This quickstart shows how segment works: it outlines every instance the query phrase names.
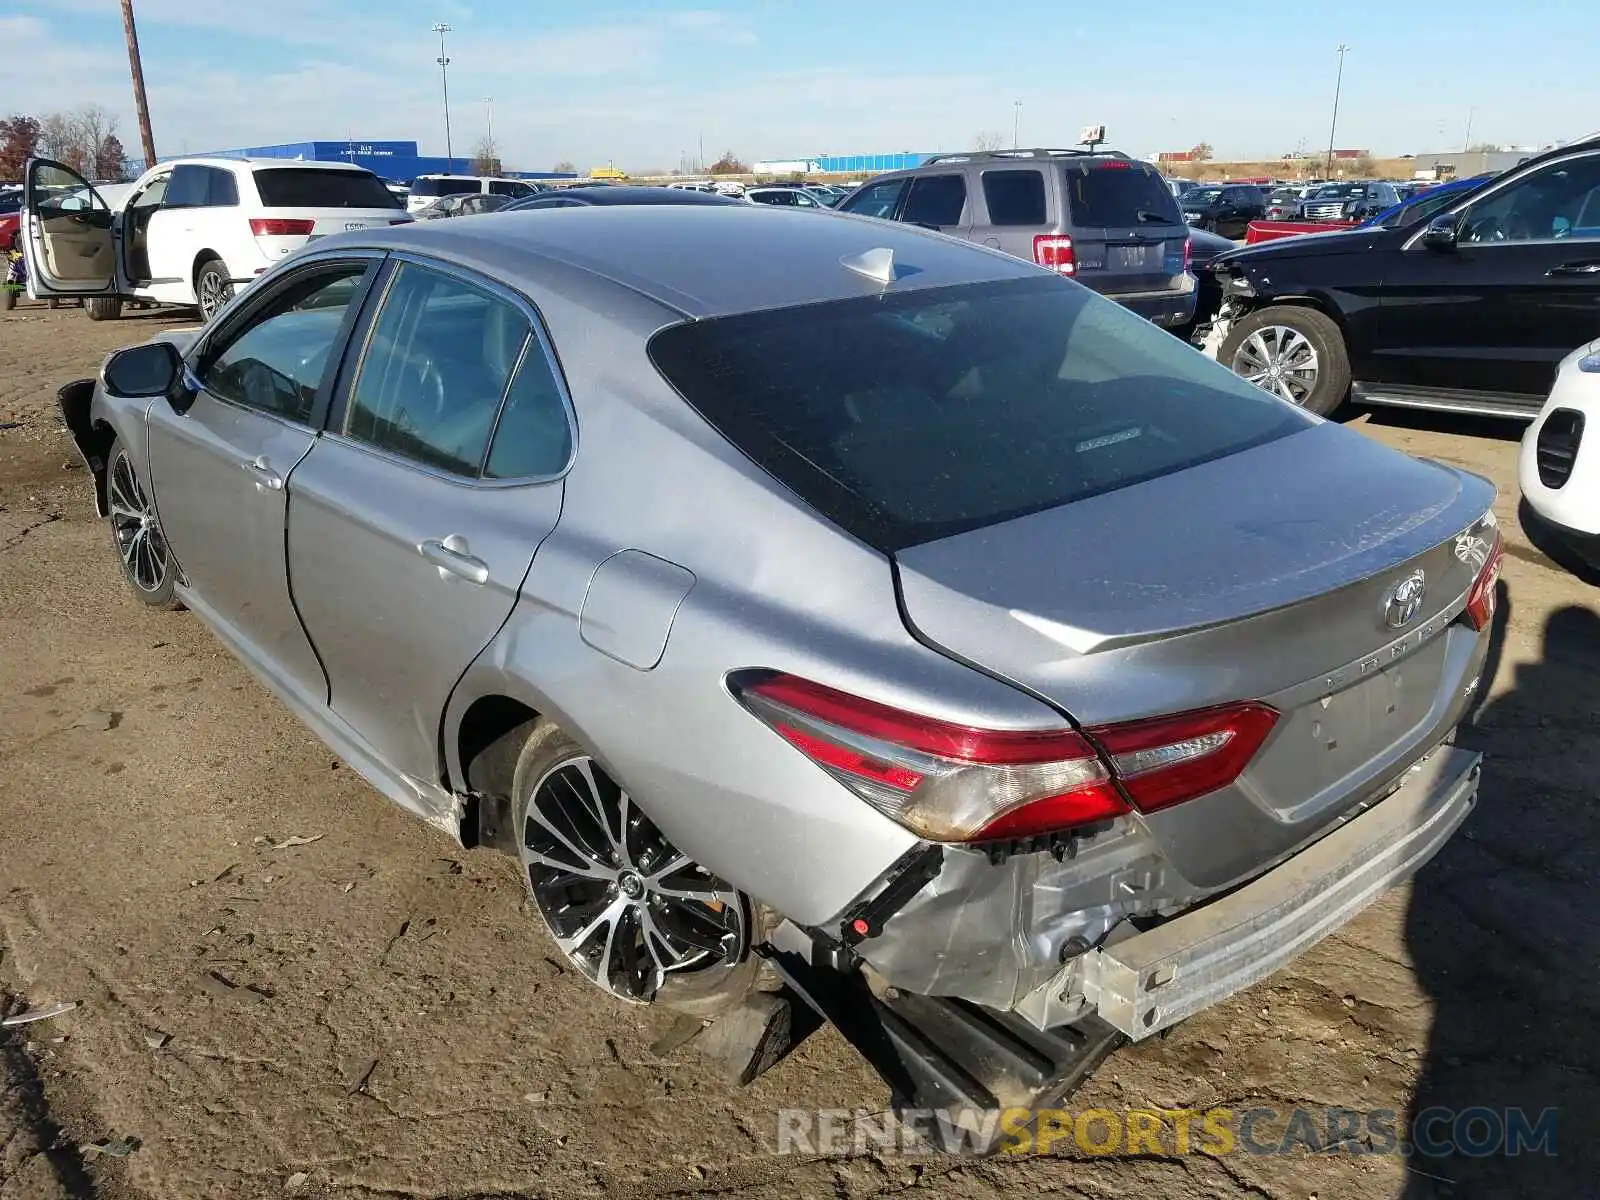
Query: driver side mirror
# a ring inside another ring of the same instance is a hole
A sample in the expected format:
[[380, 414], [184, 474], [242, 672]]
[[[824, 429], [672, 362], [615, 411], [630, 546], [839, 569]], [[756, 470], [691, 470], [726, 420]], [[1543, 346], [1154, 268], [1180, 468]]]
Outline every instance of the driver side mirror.
[[169, 341], [153, 341], [117, 352], [108, 359], [102, 372], [106, 389], [116, 395], [128, 398], [143, 398], [172, 395], [181, 377], [183, 360], [176, 347]]
[[1440, 216], [1432, 219], [1427, 226], [1422, 237], [1422, 244], [1433, 250], [1446, 252], [1455, 250], [1457, 246], [1459, 225], [1456, 216]]

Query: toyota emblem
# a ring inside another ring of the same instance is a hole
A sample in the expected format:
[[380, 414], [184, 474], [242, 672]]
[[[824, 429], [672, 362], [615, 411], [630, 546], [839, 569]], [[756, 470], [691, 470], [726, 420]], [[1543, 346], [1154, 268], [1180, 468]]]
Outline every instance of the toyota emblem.
[[1426, 592], [1425, 574], [1421, 569], [1398, 582], [1389, 592], [1385, 602], [1384, 614], [1387, 625], [1396, 629], [1402, 628], [1413, 620], [1421, 613]]

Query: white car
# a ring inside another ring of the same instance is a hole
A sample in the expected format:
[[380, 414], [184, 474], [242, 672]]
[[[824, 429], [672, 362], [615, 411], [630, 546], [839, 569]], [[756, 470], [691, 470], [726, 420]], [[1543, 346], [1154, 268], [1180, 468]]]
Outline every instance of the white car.
[[[1561, 363], [1552, 392], [1522, 441], [1519, 462], [1519, 481], [1524, 500], [1569, 550], [1588, 564], [1600, 570], [1600, 339], [1574, 351]], [[1585, 436], [1589, 423], [1596, 426], [1586, 441]]]
[[820, 199], [801, 187], [775, 186], [746, 188], [744, 198], [753, 203], [766, 205], [796, 207], [818, 210], [826, 210], [828, 206]]
[[545, 190], [542, 186], [522, 180], [490, 176], [432, 174], [418, 176], [411, 182], [405, 202], [408, 210], [414, 213], [443, 197], [473, 193], [505, 196], [515, 199], [526, 198]]
[[317, 238], [344, 231], [390, 225], [411, 220], [378, 176], [354, 165], [279, 159], [187, 158], [160, 163], [134, 182], [119, 206], [64, 164], [38, 158], [27, 163], [22, 238], [31, 295], [81, 296], [91, 320], [116, 318], [127, 299], [197, 307], [208, 321], [232, 295], [288, 255]]

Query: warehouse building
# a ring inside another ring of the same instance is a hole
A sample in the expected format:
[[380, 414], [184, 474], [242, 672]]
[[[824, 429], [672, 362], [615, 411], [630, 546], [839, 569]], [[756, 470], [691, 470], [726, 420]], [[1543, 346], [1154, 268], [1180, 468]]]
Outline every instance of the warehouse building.
[[[472, 156], [422, 156], [416, 141], [352, 141], [311, 141], [208, 152], [207, 156], [224, 157], [276, 158], [306, 161], [347, 162], [363, 167], [385, 179], [406, 184], [420, 174], [473, 174]], [[513, 178], [542, 179], [561, 179], [574, 177], [557, 173], [502, 170], [501, 175]]]
[[758, 175], [823, 174], [867, 175], [912, 168], [935, 156], [935, 152], [919, 153], [905, 151], [894, 153], [836, 155], [817, 155], [808, 157], [758, 161], [751, 168]]

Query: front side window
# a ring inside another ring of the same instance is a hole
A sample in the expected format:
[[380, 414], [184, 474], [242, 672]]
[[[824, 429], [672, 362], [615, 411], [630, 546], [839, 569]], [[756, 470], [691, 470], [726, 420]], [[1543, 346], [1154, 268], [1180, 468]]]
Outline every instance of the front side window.
[[652, 339], [648, 350], [659, 371], [700, 415], [767, 472], [845, 530], [886, 552], [985, 526], [1186, 469], [1309, 428], [1313, 418], [1265, 393], [1124, 308], [1064, 280], [1033, 278], [807, 305], [786, 310], [695, 321], [667, 328]]
[[839, 206], [844, 211], [884, 219], [892, 219], [907, 182], [903, 177], [867, 185]]
[[1460, 240], [1465, 243], [1486, 243], [1541, 240], [1581, 237], [1587, 240], [1600, 239], [1600, 154], [1547, 165], [1468, 208], [1463, 218]]
[[955, 226], [961, 224], [966, 198], [965, 180], [961, 175], [916, 176], [912, 181], [901, 220], [939, 227]]
[[243, 330], [229, 331], [220, 345], [206, 352], [198, 376], [206, 390], [221, 399], [299, 423], [310, 421], [323, 376], [339, 337], [346, 311], [355, 298], [367, 264], [349, 263], [303, 276], [250, 317]]
[[478, 477], [499, 408], [531, 332], [527, 320], [514, 305], [457, 277], [404, 262], [396, 269], [371, 334], [345, 415], [345, 435], [439, 470], [468, 477]]
[[175, 167], [170, 178], [163, 207], [172, 208], [204, 207], [209, 203], [209, 170], [203, 166], [183, 164]]

